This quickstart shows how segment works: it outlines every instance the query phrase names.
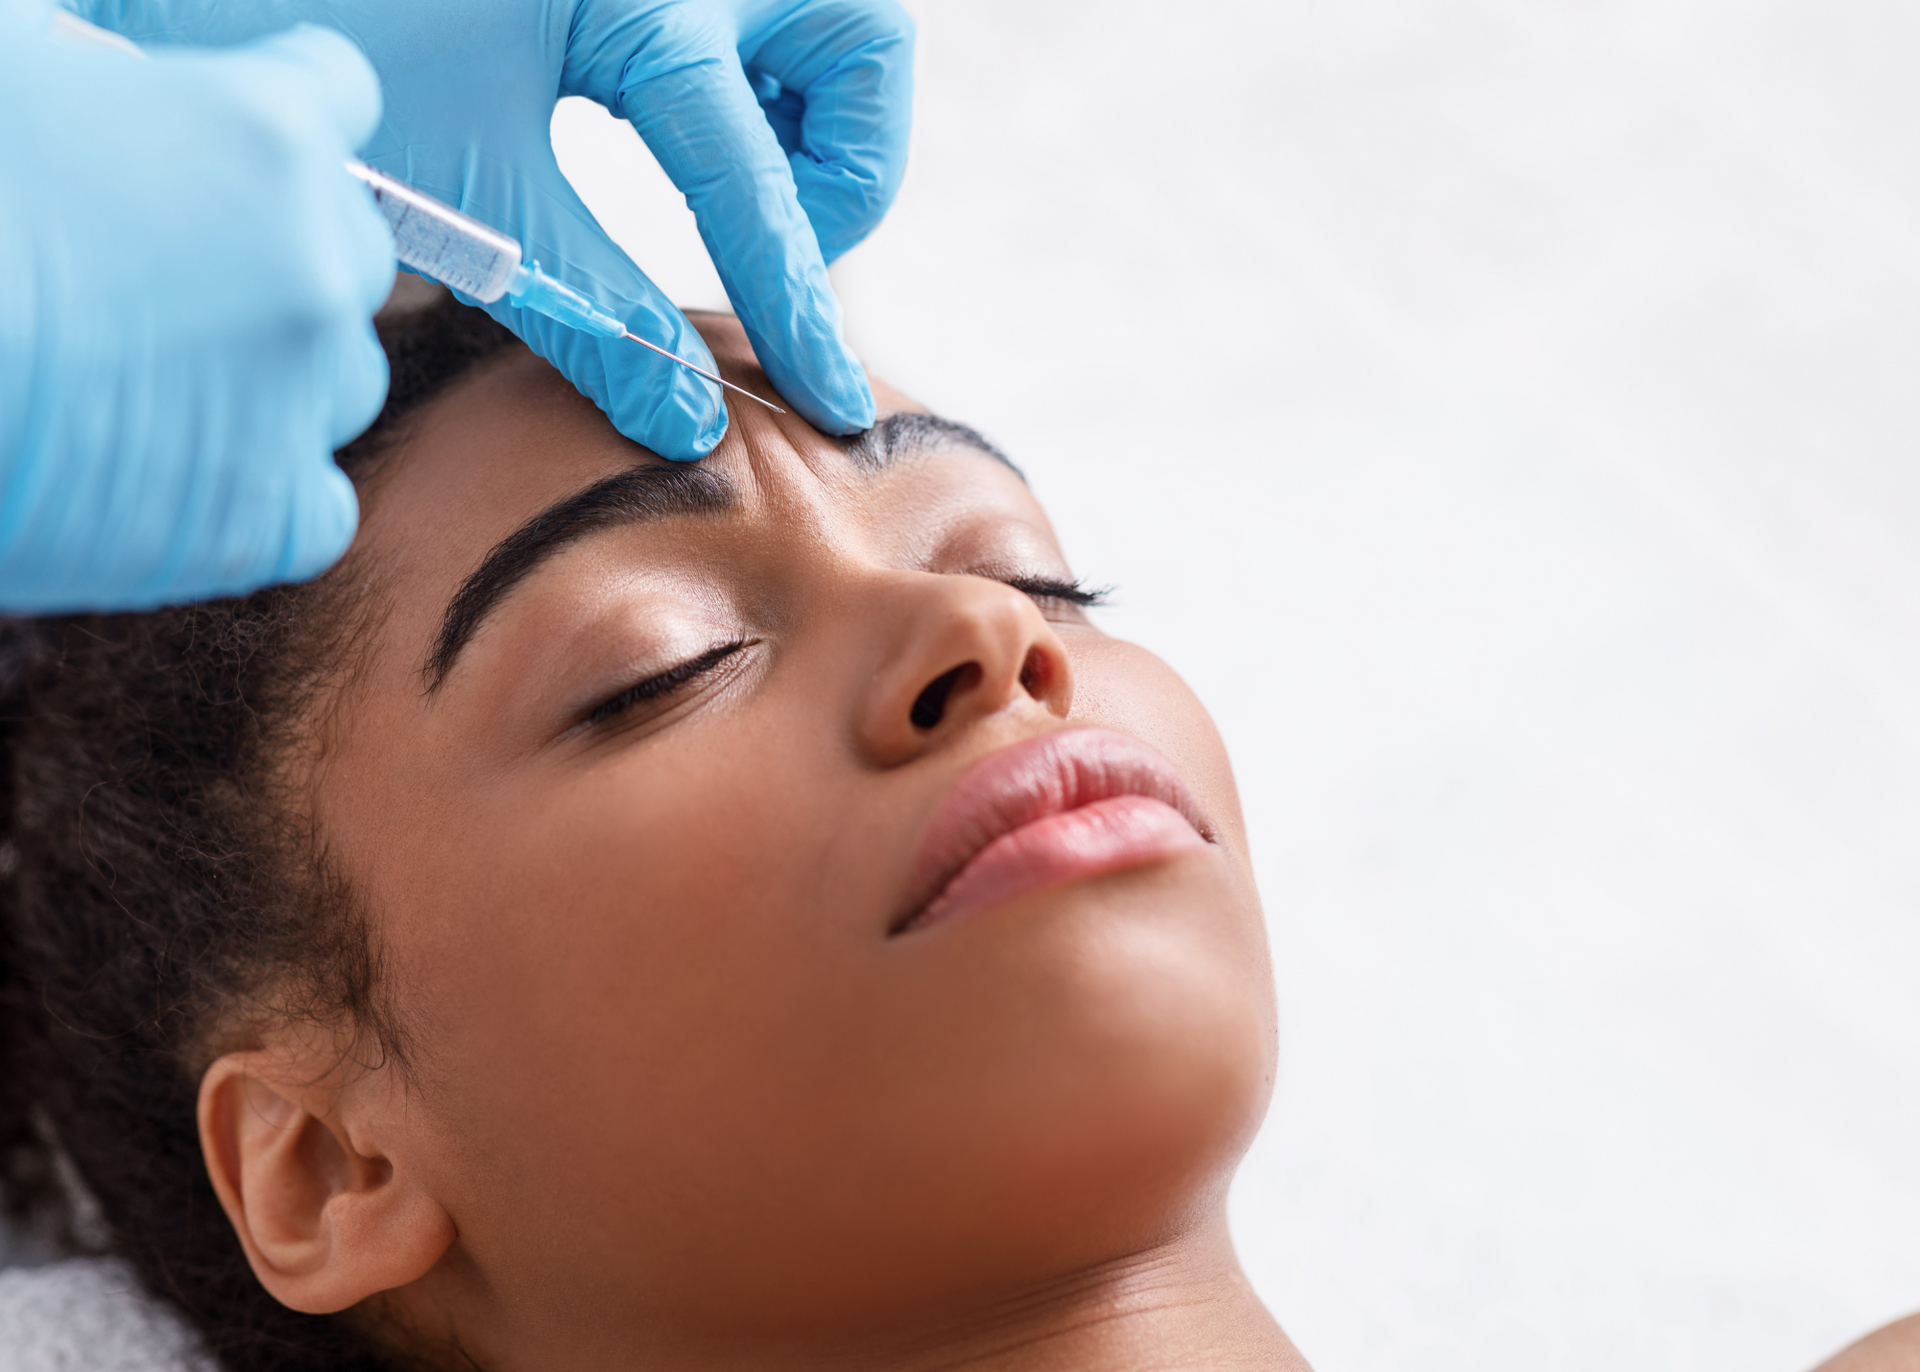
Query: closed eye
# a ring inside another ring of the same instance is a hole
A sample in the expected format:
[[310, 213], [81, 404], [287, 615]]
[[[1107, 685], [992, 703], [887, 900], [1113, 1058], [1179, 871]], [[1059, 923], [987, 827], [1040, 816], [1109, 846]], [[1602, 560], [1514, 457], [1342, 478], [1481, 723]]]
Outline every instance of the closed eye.
[[1092, 608], [1108, 603], [1113, 587], [1088, 587], [1078, 580], [1069, 580], [1040, 576], [1007, 576], [999, 579], [1005, 584], [1039, 601], [1052, 601], [1084, 608]]
[[596, 707], [584, 721], [589, 726], [599, 725], [643, 703], [669, 698], [691, 683], [708, 674], [748, 645], [747, 639], [714, 647], [665, 671], [631, 686]]

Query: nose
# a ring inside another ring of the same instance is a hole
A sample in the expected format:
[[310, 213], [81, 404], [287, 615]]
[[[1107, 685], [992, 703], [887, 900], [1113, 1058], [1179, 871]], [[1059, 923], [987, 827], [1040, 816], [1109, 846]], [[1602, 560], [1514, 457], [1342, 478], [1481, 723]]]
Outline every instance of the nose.
[[1063, 718], [1070, 712], [1074, 685], [1065, 645], [1028, 595], [1003, 584], [977, 577], [908, 573], [903, 599], [891, 616], [887, 657], [861, 701], [858, 729], [861, 748], [876, 765], [897, 766], [936, 749], [973, 724], [1008, 710], [1032, 709]]

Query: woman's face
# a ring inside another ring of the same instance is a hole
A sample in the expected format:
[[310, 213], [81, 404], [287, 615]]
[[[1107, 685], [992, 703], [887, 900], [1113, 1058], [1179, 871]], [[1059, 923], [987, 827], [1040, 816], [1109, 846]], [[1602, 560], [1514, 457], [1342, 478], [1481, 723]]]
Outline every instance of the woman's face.
[[[469, 377], [414, 420], [406, 446], [373, 486], [358, 551], [390, 597], [332, 717], [314, 788], [321, 832], [376, 925], [415, 1044], [420, 1083], [408, 1106], [404, 1164], [455, 1221], [457, 1262], [494, 1322], [463, 1337], [510, 1361], [514, 1344], [580, 1356], [672, 1338], [739, 1337], [927, 1312], [1147, 1248], [1211, 1217], [1271, 1090], [1274, 1017], [1261, 921], [1228, 760], [1208, 717], [1181, 679], [1148, 652], [1105, 636], [1054, 589], [1073, 580], [1044, 513], [1017, 474], [990, 455], [910, 421], [891, 421], [892, 453], [852, 454], [796, 419], [741, 405], [723, 447], [696, 468], [672, 466], [630, 444], [543, 362], [518, 352]], [[732, 378], [765, 387], [735, 324], [711, 319], [703, 331]], [[879, 386], [882, 411], [915, 408]]]

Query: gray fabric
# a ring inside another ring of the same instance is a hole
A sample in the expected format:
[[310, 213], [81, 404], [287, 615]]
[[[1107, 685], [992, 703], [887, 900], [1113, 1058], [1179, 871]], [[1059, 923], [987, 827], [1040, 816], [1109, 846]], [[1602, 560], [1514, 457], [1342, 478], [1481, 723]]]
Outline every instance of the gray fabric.
[[49, 1260], [49, 1256], [35, 1239], [0, 1219], [0, 1271], [17, 1267], [36, 1266]]
[[140, 1291], [128, 1267], [114, 1259], [88, 1259], [0, 1271], [0, 1372], [215, 1372], [215, 1367], [181, 1319]]

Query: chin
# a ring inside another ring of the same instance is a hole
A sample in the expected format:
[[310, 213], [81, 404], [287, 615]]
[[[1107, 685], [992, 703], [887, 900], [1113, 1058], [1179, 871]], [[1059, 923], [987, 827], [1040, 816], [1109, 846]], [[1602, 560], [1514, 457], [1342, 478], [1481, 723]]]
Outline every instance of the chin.
[[1228, 855], [1214, 851], [1147, 870], [1124, 872], [1014, 900], [929, 935], [920, 952], [940, 975], [915, 976], [906, 1044], [921, 1072], [893, 1094], [883, 1132], [902, 1166], [881, 1168], [869, 1178], [895, 1195], [887, 1209], [910, 1219], [894, 1237], [898, 1259], [1009, 1282], [1096, 1266], [1170, 1238], [1215, 1208], [1266, 1111], [1275, 1072], [1275, 1014], [1262, 922], [1250, 880]]

